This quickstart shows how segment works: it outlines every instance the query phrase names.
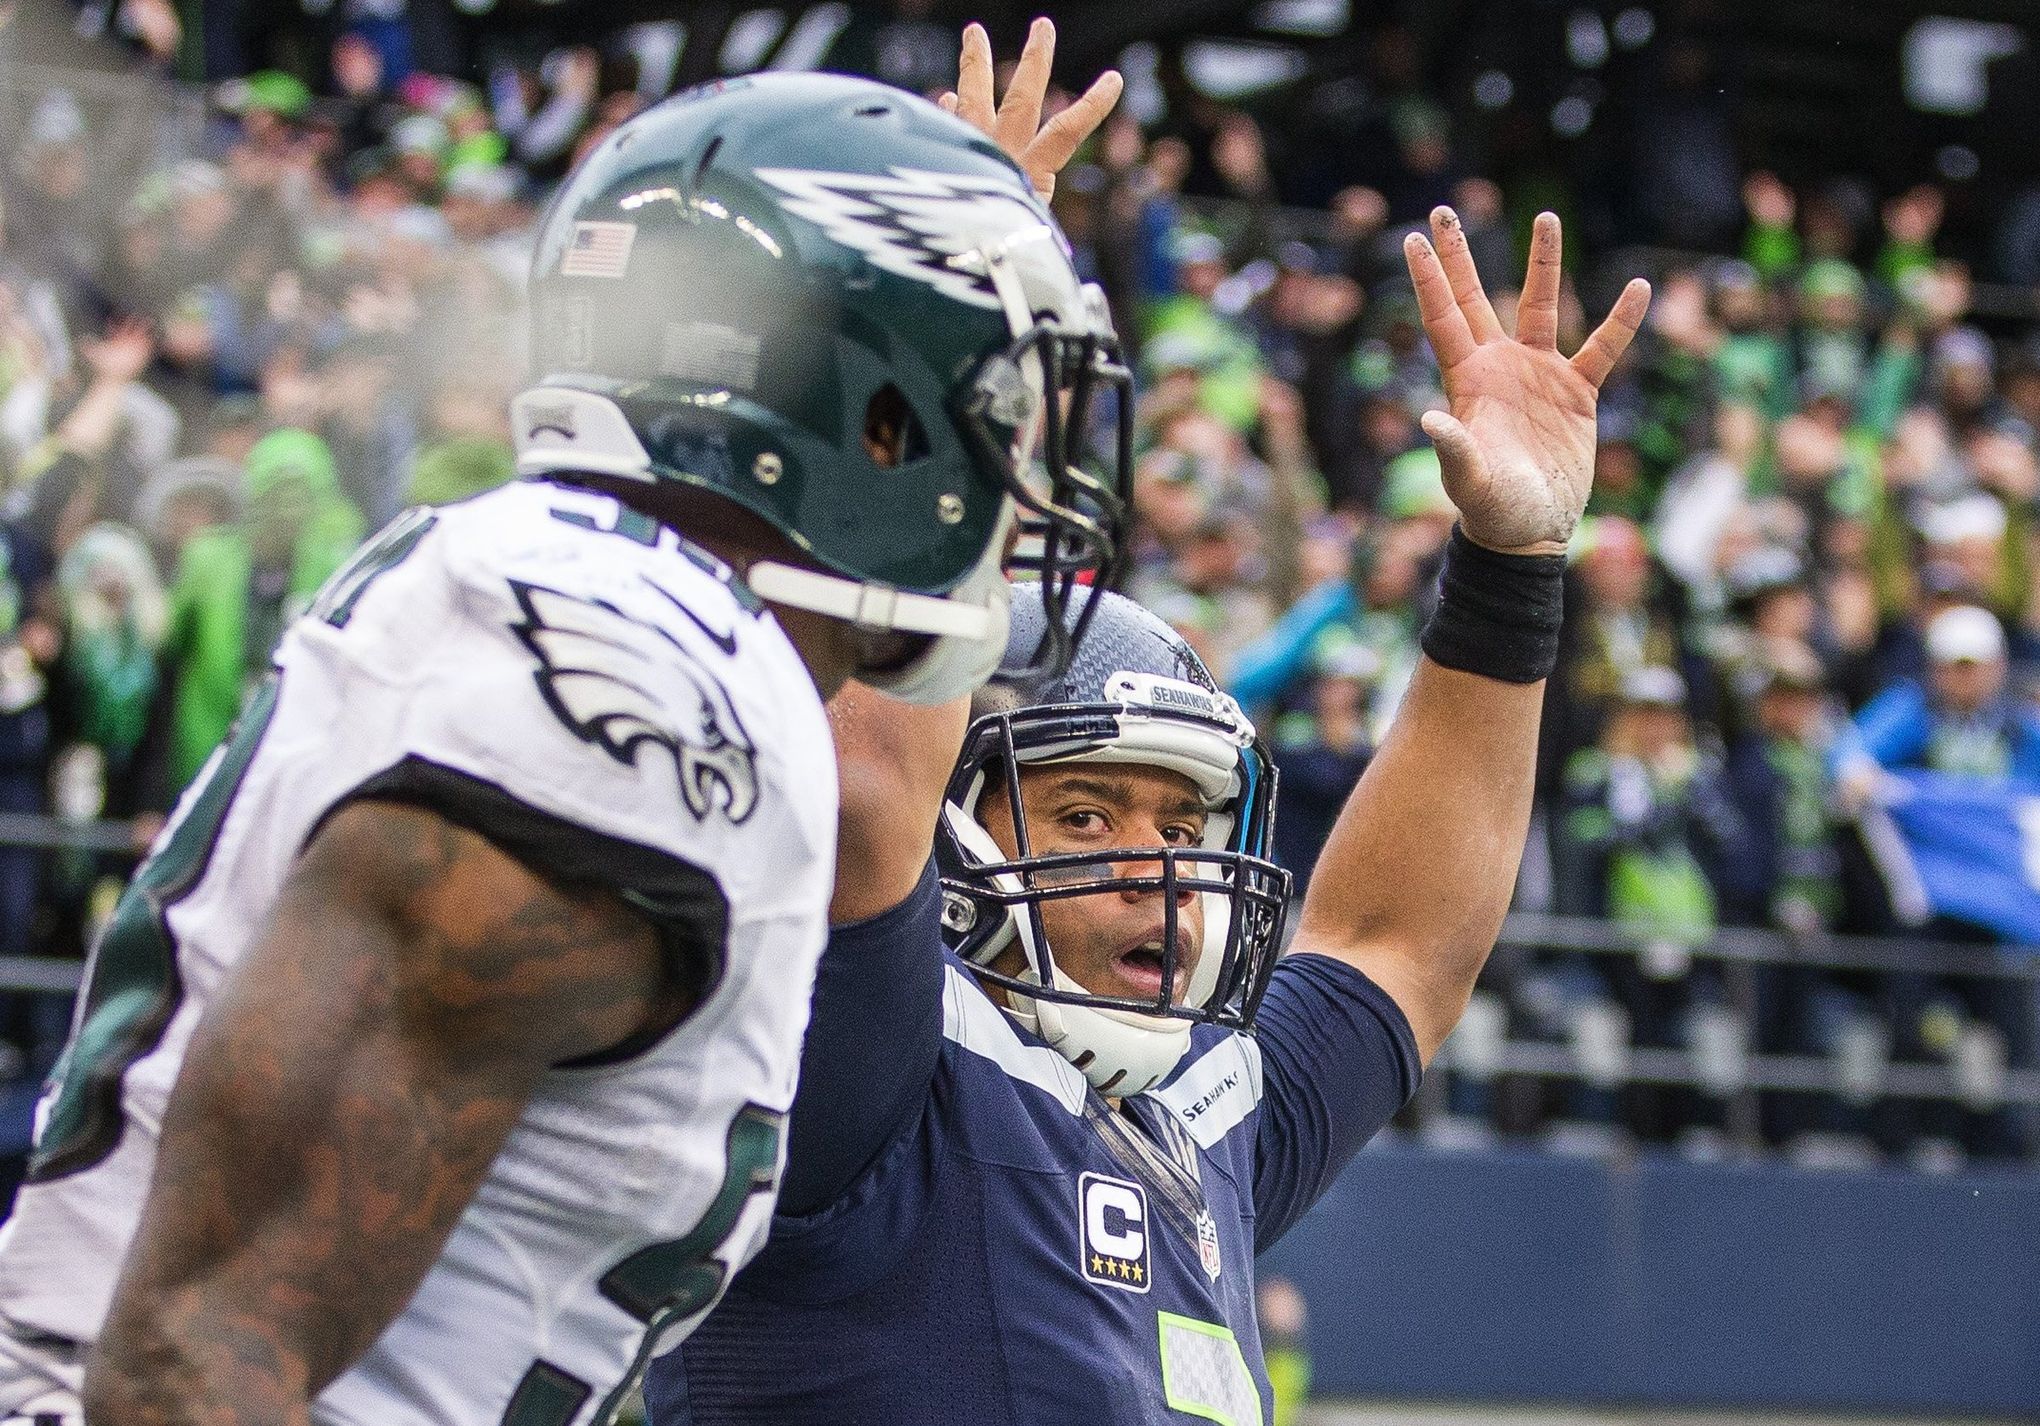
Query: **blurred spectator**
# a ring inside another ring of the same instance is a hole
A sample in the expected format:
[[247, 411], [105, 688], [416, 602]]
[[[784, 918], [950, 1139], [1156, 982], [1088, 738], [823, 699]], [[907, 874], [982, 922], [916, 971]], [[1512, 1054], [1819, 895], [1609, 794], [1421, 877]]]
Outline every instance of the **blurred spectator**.
[[1765, 544], [1740, 557], [1727, 571], [1723, 583], [1727, 601], [1709, 642], [1712, 679], [1726, 701], [1715, 713], [1722, 732], [1732, 734], [1741, 731], [1762, 687], [1772, 681], [1771, 659], [1780, 645], [1811, 645], [1815, 639], [1820, 611], [1802, 559], [1792, 551]]
[[90, 297], [103, 252], [106, 191], [95, 183], [85, 114], [70, 90], [52, 87], [36, 102], [9, 171], [0, 175], [0, 190], [8, 214], [10, 257], [35, 278], [51, 284], [66, 313], [75, 320], [90, 312]]
[[302, 430], [281, 430], [260, 441], [247, 458], [245, 512], [238, 521], [204, 528], [186, 541], [171, 594], [171, 626], [165, 650], [174, 667], [175, 719], [170, 766], [174, 786], [182, 787], [192, 779], [229, 728], [251, 686], [267, 669], [269, 655], [287, 623], [305, 608], [323, 581], [341, 565], [363, 535], [361, 516], [343, 497], [330, 450], [315, 436]]
[[1237, 654], [1229, 685], [1249, 708], [1266, 709], [1292, 700], [1316, 660], [1327, 660], [1349, 647], [1364, 650], [1375, 669], [1368, 711], [1369, 737], [1378, 741], [1415, 666], [1420, 613], [1418, 597], [1426, 562], [1436, 556], [1436, 546], [1417, 520], [1390, 525], [1354, 546], [1349, 569], [1321, 582], [1293, 606], [1264, 636]]
[[1740, 834], [1722, 847], [1723, 882], [1735, 897], [1736, 918], [1808, 935], [1839, 925], [1843, 905], [1838, 819], [1830, 796], [1826, 760], [1835, 732], [1820, 661], [1805, 644], [1783, 637], [1769, 638], [1752, 661], [1753, 686], [1745, 689], [1753, 705], [1748, 731], [1730, 743], [1724, 770], [1725, 791], [1736, 812]]
[[85, 816], [133, 816], [163, 801], [163, 789], [147, 784], [151, 771], [141, 761], [159, 688], [161, 650], [168, 630], [168, 602], [150, 550], [135, 532], [119, 524], [103, 523], [87, 529], [65, 554], [56, 575], [66, 642], [61, 663], [64, 721], [73, 745], [93, 750], [93, 780], [99, 792]]
[[330, 49], [329, 67], [334, 93], [324, 104], [334, 123], [342, 150], [351, 153], [383, 145], [399, 113], [392, 101], [393, 87], [381, 53], [359, 29], [347, 29], [335, 38]]
[[1333, 198], [1328, 231], [1342, 271], [1354, 280], [1363, 292], [1370, 293], [1396, 278], [1401, 260], [1398, 240], [1390, 231], [1388, 201], [1377, 189], [1364, 186], [1352, 186], [1341, 191]]
[[1299, 896], [1307, 887], [1311, 870], [1338, 816], [1373, 755], [1375, 745], [1369, 729], [1370, 698], [1382, 668], [1379, 654], [1362, 643], [1337, 644], [1319, 660], [1307, 708], [1284, 717], [1276, 724], [1274, 761], [1281, 776], [1281, 815], [1276, 821], [1275, 860], [1294, 874]]
[[1450, 117], [1443, 109], [1426, 99], [1411, 96], [1393, 105], [1390, 122], [1402, 170], [1388, 194], [1392, 214], [1406, 221], [1417, 221], [1436, 206], [1451, 202], [1456, 181], [1462, 176], [1452, 146]]
[[[2040, 710], [2007, 694], [2006, 638], [1998, 619], [1983, 607], [1959, 604], [1939, 612], [1925, 628], [1928, 682], [1900, 681], [1873, 698], [1829, 754], [1841, 803], [1852, 812], [1864, 812], [1884, 795], [1884, 769], [1918, 768], [1956, 777], [2040, 787]], [[1899, 1058], [1969, 1064], [2026, 1063], [2034, 1050], [2034, 1007], [2026, 985], [1964, 976], [1910, 973], [1888, 977], [1883, 988]], [[1993, 1104], [1973, 1103], [1966, 1107], [1923, 1106], [1909, 1132], [1927, 1153], [1945, 1158], [1966, 1152], [1999, 1155], [2023, 1149], [2015, 1118]], [[1928, 924], [1928, 931], [1942, 940], [1986, 940], [1986, 932], [1943, 917]]]
[[[1597, 745], [1574, 754], [1567, 764], [1554, 858], [1558, 906], [1566, 912], [1607, 917], [1641, 941], [1639, 957], [1597, 959], [1575, 952], [1541, 956], [1528, 1003], [1547, 1034], [1568, 1038], [1591, 1058], [1611, 1038], [1656, 1047], [1689, 1044], [1720, 1018], [1723, 991], [1713, 966], [1695, 967], [1690, 953], [1712, 936], [1719, 904], [1708, 870], [1739, 835], [1735, 814], [1725, 795], [1717, 762], [1694, 745], [1683, 680], [1669, 667], [1646, 665], [1623, 675]], [[1566, 1094], [1564, 1113], [1574, 1121], [1605, 1126], [1619, 1117], [1632, 1131], [1658, 1139], [1711, 1124], [1690, 1093], [1633, 1086], [1619, 1099], [1591, 1082]]]
[[1682, 644], [1672, 619], [1652, 601], [1653, 572], [1643, 535], [1631, 520], [1608, 515], [1585, 523], [1576, 541], [1575, 588], [1569, 598], [1558, 667], [1548, 685], [1545, 724], [1547, 767], [1562, 768], [1573, 754], [1600, 741], [1602, 725], [1626, 678], [1645, 668], [1678, 669]]
[[1311, 1359], [1307, 1343], [1308, 1314], [1305, 1299], [1294, 1283], [1283, 1277], [1263, 1277], [1256, 1285], [1256, 1308], [1274, 1409], [1269, 1426], [1300, 1426], [1300, 1412], [1308, 1402], [1311, 1379]]
[[[1711, 287], [1709, 311], [1719, 339], [1712, 343], [1712, 374], [1721, 400], [1753, 408], [1758, 414], [1773, 420], [1789, 413], [1794, 402], [1794, 373], [1790, 350], [1773, 321], [1773, 298], [1756, 269], [1746, 262], [1722, 260], [1706, 269]], [[1694, 345], [1706, 345], [1712, 335], [1703, 316], [1696, 325], [1701, 334]], [[1669, 316], [1654, 313], [1662, 330]]]
[[243, 480], [241, 462], [207, 454], [168, 463], [154, 475], [140, 493], [136, 503], [135, 522], [156, 557], [158, 570], [175, 570], [179, 566], [185, 546], [201, 531], [237, 520], [241, 501]]
[[[61, 628], [42, 598], [48, 576], [47, 553], [17, 527], [0, 524], [0, 814], [39, 814], [47, 808], [46, 769], [50, 750], [49, 673], [57, 664], [62, 646]], [[32, 849], [0, 846], [0, 954], [27, 954], [38, 900], [41, 858]]]
[[[1323, 271], [1323, 260], [1312, 246], [1291, 242], [1281, 249], [1273, 283], [1251, 312], [1261, 353], [1270, 373], [1296, 394], [1295, 413], [1321, 465], [1333, 504], [1358, 505], [1351, 455], [1356, 447], [1347, 430], [1358, 418], [1358, 393], [1351, 380], [1348, 358], [1355, 340], [1365, 299], [1359, 285], [1345, 276]], [[1262, 390], [1262, 421], [1268, 417], [1267, 390]]]
[[[1776, 638], [1764, 644], [1754, 663], [1753, 706], [1746, 731], [1730, 742], [1724, 779], [1741, 834], [1722, 847], [1722, 883], [1730, 917], [1811, 939], [1842, 925], [1849, 894], [1842, 853], [1847, 832], [1828, 780], [1827, 758], [1837, 730], [1821, 662], [1805, 644]], [[1860, 1077], [1888, 1054], [1888, 1032], [1866, 993], [1868, 978], [1815, 965], [1752, 968], [1756, 1048], [1772, 1053], [1826, 1058], [1844, 1081]], [[1763, 1095], [1765, 1133], [1809, 1162], [1860, 1163], [1875, 1157], [1866, 1137], [1873, 1126], [1860, 1095]]]
[[1263, 369], [1259, 350], [1239, 318], [1240, 304], [1235, 294], [1221, 294], [1228, 279], [1223, 242], [1209, 233], [1191, 232], [1181, 235], [1172, 248], [1178, 289], [1149, 308], [1142, 327], [1144, 365], [1157, 382], [1165, 382], [1170, 372], [1195, 373], [1199, 405], [1237, 431], [1250, 430], [1258, 414], [1259, 384]]
[[1845, 805], [1863, 807], [1874, 795], [1882, 768], [1918, 767], [1942, 773], [2040, 784], [2040, 710], [2007, 695], [2006, 641], [2001, 624], [1986, 608], [1960, 604], [1939, 613], [1925, 631], [1929, 669], [1926, 685], [1905, 679], [1884, 690], [1858, 713], [1851, 728], [1838, 740], [1830, 759]]
[[1685, 709], [1684, 681], [1670, 668], [1647, 664], [1623, 675], [1598, 745], [1574, 754], [1566, 768], [1562, 904], [1585, 914], [1600, 915], [1661, 940], [1692, 946], [1705, 938], [1716, 922], [1716, 897], [1702, 864], [1736, 838], [1736, 822], [1719, 783], [1719, 772], [1695, 749]]
[[1239, 648], [1259, 637], [1272, 618], [1267, 599], [1259, 592], [1253, 566], [1259, 557], [1252, 522], [1236, 511], [1214, 510], [1197, 521], [1183, 537], [1169, 566], [1135, 582], [1136, 597], [1185, 634], [1213, 668], [1229, 669]]
[[72, 352], [66, 318], [55, 284], [32, 271], [17, 256], [9, 240], [8, 217], [4, 201], [0, 199], [0, 342], [6, 365], [0, 372], [0, 395], [11, 399], [17, 383], [36, 380], [59, 383], [70, 375]]
[[1762, 418], [1752, 406], [1727, 402], [1719, 407], [1713, 424], [1712, 443], [1689, 456], [1672, 471], [1659, 496], [1650, 533], [1662, 564], [1682, 583], [1696, 606], [1705, 610], [1721, 600], [1722, 546], [1733, 522], [1750, 513], [1749, 492], [1765, 434]]

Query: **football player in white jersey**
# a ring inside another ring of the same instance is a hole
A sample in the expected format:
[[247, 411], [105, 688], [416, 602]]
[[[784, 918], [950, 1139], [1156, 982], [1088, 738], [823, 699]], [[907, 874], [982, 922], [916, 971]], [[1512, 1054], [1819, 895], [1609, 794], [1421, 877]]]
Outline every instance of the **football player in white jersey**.
[[[1021, 164], [938, 107], [863, 80], [771, 75], [685, 94], [623, 126], [572, 177], [545, 222], [532, 281], [539, 382], [513, 405], [524, 482], [450, 509], [402, 516], [336, 577], [280, 647], [276, 668], [140, 870], [94, 955], [67, 1052], [41, 1105], [30, 1179], [0, 1237], [0, 1421], [207, 1426], [582, 1426], [611, 1417], [649, 1358], [698, 1323], [765, 1234], [830, 890], [838, 798], [823, 699], [851, 674], [917, 702], [950, 700], [982, 681], [1006, 643], [1005, 554], [1018, 538], [1060, 609], [1083, 574], [1111, 564], [1127, 474], [1123, 441], [1102, 480], [1076, 467], [1094, 395], [1122, 407], [1128, 382], [1098, 293], [1083, 287]], [[1116, 97], [1114, 80], [1042, 131], [1032, 158], [1052, 172]]]

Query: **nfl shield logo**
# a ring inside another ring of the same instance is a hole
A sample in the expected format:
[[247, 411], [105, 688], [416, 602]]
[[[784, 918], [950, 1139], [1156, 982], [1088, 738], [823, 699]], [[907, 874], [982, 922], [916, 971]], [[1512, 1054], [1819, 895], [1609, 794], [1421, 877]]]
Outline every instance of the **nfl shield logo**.
[[1199, 1212], [1196, 1221], [1200, 1258], [1203, 1267], [1209, 1278], [1215, 1281], [1221, 1274], [1220, 1244], [1215, 1219], [1208, 1210]]

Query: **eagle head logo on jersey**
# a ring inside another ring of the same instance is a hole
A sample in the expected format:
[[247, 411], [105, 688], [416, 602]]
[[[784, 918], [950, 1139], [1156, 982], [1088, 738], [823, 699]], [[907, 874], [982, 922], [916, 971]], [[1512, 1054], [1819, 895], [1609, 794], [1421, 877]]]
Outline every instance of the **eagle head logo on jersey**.
[[744, 823], [758, 803], [755, 750], [726, 692], [694, 652], [668, 631], [633, 617], [608, 603], [513, 580], [510, 587], [525, 617], [512, 628], [541, 663], [535, 678], [548, 705], [573, 735], [598, 746], [621, 763], [634, 763], [642, 745], [663, 747], [675, 760], [680, 793], [691, 814], [703, 821], [719, 810], [731, 823]]

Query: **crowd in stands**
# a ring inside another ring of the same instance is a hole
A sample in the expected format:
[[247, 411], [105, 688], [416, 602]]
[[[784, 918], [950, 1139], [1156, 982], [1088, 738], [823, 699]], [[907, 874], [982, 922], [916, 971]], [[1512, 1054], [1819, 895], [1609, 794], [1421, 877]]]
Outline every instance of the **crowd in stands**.
[[[1957, 1067], [1957, 1078], [2033, 1063], [2031, 989], [1929, 975], [1766, 974], [1740, 992], [1690, 954], [1724, 925], [1770, 928], [1797, 937], [1903, 931], [1951, 942], [1990, 940], [1973, 924], [1900, 915], [1859, 817], [1875, 817], [1892, 769], [2040, 785], [2040, 608], [2033, 513], [2040, 490], [2040, 331], [1976, 325], [1969, 268], [1936, 252], [1944, 196], [1923, 183], [1876, 204], [1845, 184], [1800, 194], [1767, 172], [1742, 182], [1743, 232], [1723, 253], [1652, 254], [1657, 296], [1646, 331], [1602, 395], [1594, 492], [1576, 542], [1560, 663], [1546, 698], [1537, 817], [1518, 907], [1614, 921], [1649, 949], [1636, 959], [1557, 954], [1498, 963], [1516, 1033], [1586, 1046], [1604, 1024], [1623, 1043], [1695, 1050], [1736, 1020], [1756, 1027], [1743, 1050], [1841, 1060], [1883, 1057]], [[1110, 131], [1068, 217], [1138, 340], [1143, 386], [1135, 493], [1142, 524], [1130, 590], [1180, 627], [1272, 736], [1284, 777], [1278, 847], [1301, 881], [1406, 687], [1453, 512], [1417, 418], [1443, 396], [1398, 257], [1400, 239], [1437, 199], [1453, 202], [1505, 322], [1530, 212], [1484, 176], [1458, 175], [1434, 114], [1410, 122], [1399, 176], [1337, 192], [1321, 222], [1284, 226], [1258, 128], [1236, 112], [1207, 127], [1214, 207], [1184, 197], [1194, 152], [1179, 134]], [[1767, 1096], [1762, 1132], [1820, 1159], [1908, 1152], [1925, 1163], [2030, 1149], [2030, 1119], [1993, 1108], [1876, 1112], [1838, 1096]], [[1579, 1087], [1534, 1097], [1531, 1123], [1684, 1139], [1703, 1152], [1720, 1143], [1721, 1106], [1684, 1092], [1613, 1095]], [[1587, 259], [1574, 270], [1561, 346], [1583, 334], [1584, 293], [1612, 292], [1620, 277]]]
[[[307, 79], [265, 70], [207, 89], [198, 131], [123, 116], [121, 144], [104, 141], [105, 106], [55, 80], [20, 95], [0, 171], [0, 812], [127, 822], [143, 847], [228, 725], [284, 625], [365, 535], [410, 503], [456, 501], [511, 477], [505, 401], [525, 375], [521, 288], [536, 212], [572, 160], [647, 101], [630, 66], [579, 48], [484, 84], [403, 68], [373, 29], [343, 29]], [[1848, 184], [1795, 188], [1756, 171], [1716, 253], [1652, 259], [1658, 294], [1647, 328], [1603, 395], [1594, 495], [1576, 544], [1561, 665], [1549, 684], [1537, 816], [1519, 900], [1529, 910], [1612, 919], [1654, 947], [1634, 961], [1552, 953], [1497, 964], [1522, 1033], [1574, 1040], [1611, 1015], [1638, 1044], [1684, 1045], [1714, 1022], [1726, 990], [1690, 953], [1724, 923], [1805, 936], [1896, 926], [1854, 822], [1900, 765], [1988, 779], [2040, 778], [2040, 712], [2026, 680], [2040, 667], [2040, 332], [1974, 324], [1970, 270], [1936, 252], [1943, 197], [1926, 183], [1876, 203]], [[1182, 629], [1269, 735], [1284, 776], [1279, 853], [1300, 878], [1395, 712], [1453, 513], [1417, 417], [1443, 399], [1399, 257], [1400, 237], [1439, 200], [1454, 203], [1505, 323], [1530, 216], [1550, 195], [1469, 171], [1442, 110], [1413, 101], [1382, 115], [1374, 176], [1297, 212], [1249, 114], [1200, 100], [1146, 124], [1116, 116], [1057, 190], [1057, 207], [1086, 271], [1104, 284], [1140, 371], [1130, 592]], [[1761, 1049], [1832, 1056], [1870, 1036], [1899, 1058], [2032, 1063], [2031, 1005], [1964, 981], [1917, 976], [1903, 986], [1811, 973], [1761, 988]], [[133, 859], [123, 853], [0, 851], [0, 953], [76, 955]], [[1895, 1127], [1835, 1098], [1777, 1109], [1765, 1132], [1972, 1153], [2029, 1152], [2007, 1116], [1973, 1109]], [[1690, 1139], [1720, 1119], [1691, 1096], [1638, 1100], [1580, 1086], [1543, 1095], [1529, 1120]], [[50, 1000], [25, 998], [10, 1009], [0, 1078], [31, 1088], [63, 1037]], [[1561, 345], [1578, 341], [1609, 277], [1576, 240]]]

